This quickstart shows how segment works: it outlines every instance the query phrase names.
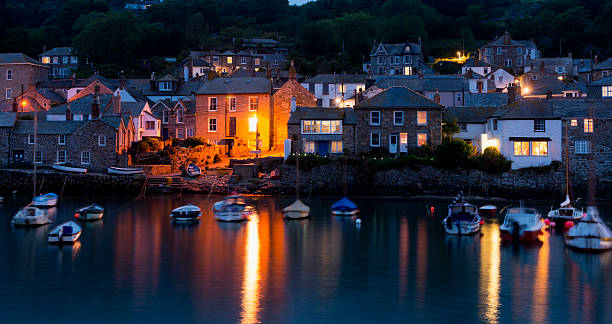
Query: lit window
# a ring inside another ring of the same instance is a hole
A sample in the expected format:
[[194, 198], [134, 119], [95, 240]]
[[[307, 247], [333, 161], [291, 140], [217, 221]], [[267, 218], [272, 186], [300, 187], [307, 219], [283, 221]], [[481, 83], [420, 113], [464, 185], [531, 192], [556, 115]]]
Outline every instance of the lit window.
[[146, 121], [146, 130], [155, 130], [155, 128], [156, 122], [154, 121]]
[[514, 144], [514, 155], [517, 156], [529, 156], [529, 146], [530, 142], [524, 141], [523, 142], [519, 141], [515, 141]]
[[584, 132], [587, 133], [592, 133], [593, 131], [593, 119], [584, 119]]
[[184, 111], [182, 109], [178, 109], [180, 110], [177, 110], [177, 120], [176, 122], [181, 124], [183, 123]]
[[258, 58], [255, 58], [255, 65], [260, 65], [260, 60], [262, 59]]
[[81, 164], [90, 164], [91, 159], [90, 158], [90, 152], [86, 151], [81, 153]]
[[66, 143], [66, 136], [64, 135], [58, 135], [58, 145], [65, 145]]
[[217, 119], [215, 118], [209, 118], [208, 123], [209, 126], [208, 129], [209, 132], [216, 132], [217, 130]]
[[370, 146], [374, 147], [378, 147], [381, 145], [380, 140], [380, 133], [371, 133], [370, 136]]
[[590, 152], [590, 142], [588, 141], [576, 141], [575, 144], [575, 154], [589, 154]]
[[380, 124], [380, 112], [378, 111], [371, 111], [370, 114], [370, 125], [375, 126], [381, 125]]
[[258, 98], [256, 97], [250, 97], [249, 100], [249, 110], [252, 111], [257, 111], [258, 109]]
[[545, 120], [541, 119], [537, 119], [535, 120], [534, 121], [534, 132], [544, 132], [545, 130]]
[[331, 153], [342, 153], [342, 142], [340, 141], [332, 141], [332, 144]]
[[66, 163], [66, 151], [57, 151], [57, 163]]
[[99, 146], [106, 146], [106, 141], [107, 143], [106, 138], [107, 140], [106, 136], [104, 136], [100, 135], [99, 138]]
[[307, 141], [305, 142], [304, 143], [304, 153], [314, 153], [315, 151], [315, 142], [313, 141]]
[[40, 164], [41, 162], [42, 164], [42, 151], [35, 151], [34, 154], [34, 163]]
[[169, 122], [169, 117], [168, 112], [167, 110], [163, 110], [162, 113], [162, 121], [165, 125], [166, 124]]
[[209, 100], [209, 111], [216, 111], [217, 109], [217, 98], [215, 97], [210, 97]]
[[571, 128], [572, 127], [576, 127], [578, 126], [578, 122], [577, 119], [572, 119], [570, 123]]
[[252, 116], [254, 117], [249, 118], [249, 132], [253, 133], [257, 131], [258, 125], [258, 120], [256, 116]]
[[241, 57], [241, 64], [247, 64], [247, 58], [245, 57]]
[[612, 97], [612, 86], [603, 86], [602, 89], [602, 97]]
[[13, 73], [12, 69], [7, 69], [6, 74], [6, 80], [10, 80], [14, 79], [12, 77]]
[[417, 125], [427, 125], [427, 112], [425, 111], [418, 111], [417, 114]]
[[417, 146], [419, 147], [423, 146], [427, 144], [427, 134], [425, 133], [421, 133], [417, 134]]
[[394, 125], [403, 125], [403, 111], [395, 111], [394, 114]]
[[535, 156], [548, 156], [548, 142], [546, 141], [535, 141], [531, 143], [532, 147], [532, 155]]
[[182, 128], [177, 128], [176, 131], [176, 137], [180, 139], [184, 139], [184, 129]]
[[236, 111], [236, 98], [234, 97], [230, 97], [229, 100], [229, 110], [232, 111]]
[[230, 56], [228, 56], [227, 59], [227, 64], [232, 64], [233, 62], [233, 58]]
[[43, 56], [42, 59], [42, 63], [45, 64], [50, 64], [50, 60], [51, 61], [49, 56]]
[[412, 67], [404, 67], [404, 75], [412, 75]]

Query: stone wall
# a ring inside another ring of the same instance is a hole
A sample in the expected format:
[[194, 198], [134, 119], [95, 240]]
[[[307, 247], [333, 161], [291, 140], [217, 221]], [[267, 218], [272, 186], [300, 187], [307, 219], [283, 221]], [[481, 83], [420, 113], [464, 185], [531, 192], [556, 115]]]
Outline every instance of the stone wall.
[[10, 138], [11, 128], [5, 127], [0, 127], [0, 167], [4, 167], [8, 166], [10, 145]]
[[207, 165], [213, 163], [215, 154], [223, 155], [222, 147], [205, 145], [201, 145], [194, 148], [169, 148], [170, 154], [169, 156], [172, 170], [179, 170], [184, 167], [187, 163], [192, 162], [196, 163], [200, 168], [204, 168]]

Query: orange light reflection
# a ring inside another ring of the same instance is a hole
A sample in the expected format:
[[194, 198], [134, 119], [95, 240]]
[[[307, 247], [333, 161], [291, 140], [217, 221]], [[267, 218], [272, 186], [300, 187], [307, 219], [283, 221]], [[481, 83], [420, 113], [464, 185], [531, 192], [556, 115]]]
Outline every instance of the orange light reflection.
[[241, 318], [241, 323], [258, 323], [258, 315], [260, 300], [260, 257], [259, 220], [257, 215], [253, 214], [247, 225], [245, 247], [244, 273], [241, 294], [241, 303], [242, 307]]

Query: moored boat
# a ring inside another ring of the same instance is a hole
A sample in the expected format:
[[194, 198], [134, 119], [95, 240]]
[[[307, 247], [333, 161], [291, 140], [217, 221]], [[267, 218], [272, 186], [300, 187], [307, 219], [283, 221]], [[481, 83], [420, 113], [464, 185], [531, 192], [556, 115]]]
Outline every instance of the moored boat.
[[508, 241], [531, 242], [537, 241], [542, 232], [543, 225], [541, 215], [535, 208], [515, 207], [507, 210], [503, 224], [500, 227], [501, 236], [502, 240]]
[[100, 206], [93, 204], [76, 210], [74, 217], [78, 220], [85, 221], [87, 221], [98, 220], [102, 218], [104, 213], [104, 208]]
[[53, 207], [57, 205], [58, 197], [58, 195], [54, 193], [46, 193], [48, 194], [41, 195], [36, 197], [32, 199], [32, 205], [36, 207]]
[[254, 213], [254, 207], [247, 204], [246, 199], [241, 196], [237, 196], [233, 195], [228, 197], [220, 204], [213, 206], [214, 214], [215, 219], [221, 221], [243, 221], [249, 219], [250, 215]]
[[144, 173], [144, 169], [142, 168], [126, 168], [112, 167], [108, 167], [107, 171], [108, 171], [109, 174], [116, 174], [127, 175], [140, 174]]
[[480, 231], [481, 219], [478, 213], [478, 207], [465, 201], [462, 193], [460, 193], [456, 200], [451, 203], [448, 208], [449, 209], [447, 217], [442, 222], [442, 223], [447, 234], [456, 235], [470, 235]]
[[67, 172], [78, 173], [86, 173], [87, 171], [87, 169], [85, 168], [81, 168], [71, 167], [55, 163], [52, 166], [52, 168], [58, 170]]
[[573, 207], [570, 200], [569, 195], [566, 195], [566, 200], [559, 205], [561, 206], [557, 209], [552, 209], [548, 212], [547, 217], [559, 227], [563, 227], [565, 222], [570, 221], [575, 222], [583, 218], [584, 214], [584, 210]]
[[186, 171], [187, 175], [191, 177], [196, 177], [201, 175], [201, 169], [194, 163], [190, 163], [187, 168]]
[[52, 244], [55, 243], [66, 243], [71, 244], [78, 240], [82, 232], [81, 228], [78, 224], [73, 221], [69, 221], [61, 224], [49, 232], [48, 237], [48, 242]]
[[14, 225], [23, 226], [37, 226], [46, 224], [51, 223], [47, 210], [40, 209], [32, 206], [29, 206], [22, 209], [13, 216], [12, 222]]
[[600, 218], [597, 208], [589, 206], [587, 209], [586, 215], [567, 231], [567, 232], [564, 236], [565, 244], [569, 247], [573, 249], [585, 252], [601, 252], [607, 250], [612, 249], [612, 232], [603, 222]]
[[201, 215], [201, 209], [193, 204], [189, 204], [173, 209], [170, 215], [173, 221], [198, 221]]
[[294, 203], [288, 206], [283, 209], [283, 214], [286, 219], [301, 219], [309, 217], [310, 209], [311, 208], [304, 204], [301, 200], [297, 199]]
[[481, 216], [490, 217], [495, 217], [497, 212], [497, 207], [493, 205], [487, 204], [489, 205], [486, 205], [479, 207], [479, 213]]
[[359, 213], [359, 210], [356, 204], [347, 197], [344, 197], [334, 203], [331, 207], [331, 211], [332, 215], [339, 216], [353, 216]]

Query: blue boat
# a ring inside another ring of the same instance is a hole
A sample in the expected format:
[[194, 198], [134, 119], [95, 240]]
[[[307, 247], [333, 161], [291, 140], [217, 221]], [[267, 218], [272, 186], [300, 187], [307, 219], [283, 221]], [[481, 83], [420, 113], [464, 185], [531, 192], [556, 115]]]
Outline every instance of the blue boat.
[[339, 216], [353, 216], [360, 212], [356, 204], [347, 197], [344, 197], [332, 204], [331, 209], [332, 215]]
[[32, 199], [32, 205], [36, 207], [52, 207], [56, 206], [58, 198], [58, 195], [53, 193], [46, 193], [48, 194], [41, 195], [36, 197]]

